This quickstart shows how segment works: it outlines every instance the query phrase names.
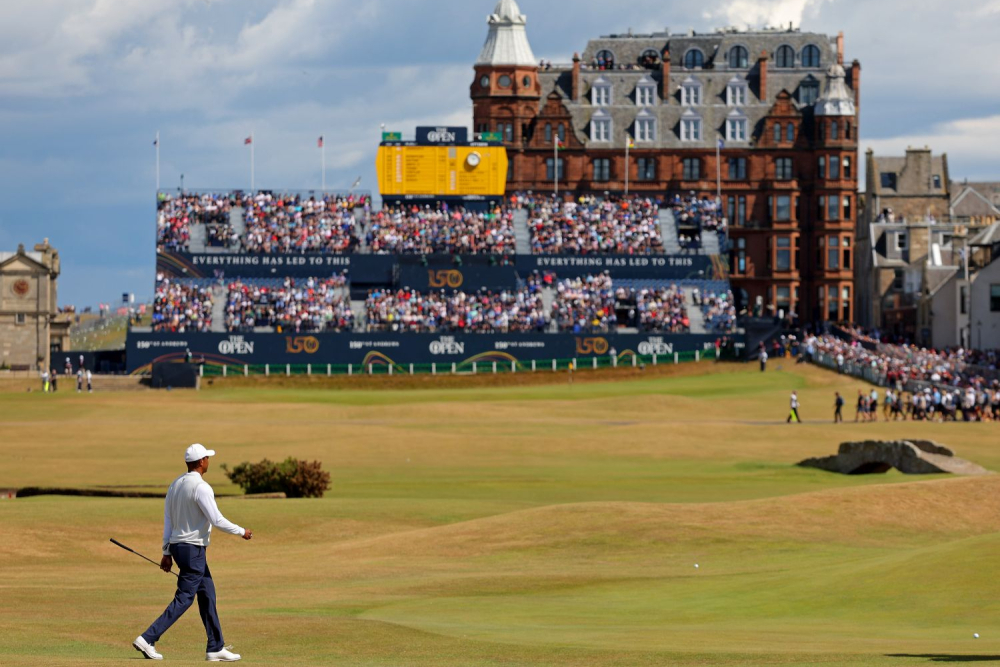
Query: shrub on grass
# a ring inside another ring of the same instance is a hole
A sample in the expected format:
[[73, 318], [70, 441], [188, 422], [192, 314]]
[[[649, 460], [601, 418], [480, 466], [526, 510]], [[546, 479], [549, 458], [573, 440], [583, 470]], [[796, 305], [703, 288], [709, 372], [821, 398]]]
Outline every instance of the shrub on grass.
[[228, 478], [243, 489], [246, 494], [276, 493], [283, 492], [289, 498], [321, 498], [330, 487], [331, 477], [329, 473], [322, 470], [322, 465], [319, 461], [307, 462], [290, 457], [279, 464], [266, 459], [256, 463], [245, 462], [236, 466], [231, 470], [224, 464], [222, 468]]

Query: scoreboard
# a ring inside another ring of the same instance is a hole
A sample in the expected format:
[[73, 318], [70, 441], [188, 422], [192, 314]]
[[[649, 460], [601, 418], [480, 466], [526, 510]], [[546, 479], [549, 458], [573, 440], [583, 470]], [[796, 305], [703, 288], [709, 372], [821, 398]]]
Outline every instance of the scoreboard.
[[[503, 196], [506, 189], [508, 158], [504, 147], [493, 142], [457, 143], [447, 142], [451, 145], [430, 144], [426, 141], [412, 142], [383, 142], [379, 147], [376, 165], [380, 191], [383, 196]], [[455, 137], [442, 132], [431, 132], [428, 136], [448, 138]]]

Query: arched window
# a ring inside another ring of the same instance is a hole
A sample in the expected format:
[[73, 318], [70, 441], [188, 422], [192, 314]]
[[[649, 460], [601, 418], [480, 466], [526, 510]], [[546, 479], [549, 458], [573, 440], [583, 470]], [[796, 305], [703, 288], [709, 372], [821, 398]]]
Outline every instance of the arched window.
[[795, 51], [791, 46], [783, 45], [776, 51], [776, 68], [790, 68], [794, 67], [795, 61]]
[[747, 49], [742, 46], [734, 46], [729, 52], [729, 67], [735, 69], [746, 69], [749, 65], [749, 57]]
[[544, 133], [546, 143], [552, 143], [552, 125], [546, 123]]
[[702, 51], [698, 49], [691, 49], [684, 55], [684, 68], [691, 69], [701, 68], [704, 63], [704, 55]]
[[782, 128], [780, 123], [776, 123], [774, 127], [774, 143], [781, 143], [782, 139]]
[[610, 50], [601, 50], [596, 55], [596, 59], [595, 64], [597, 69], [608, 70], [614, 69], [615, 65], [615, 56]]
[[660, 55], [658, 51], [654, 49], [645, 49], [642, 53], [639, 59], [639, 65], [645, 69], [654, 70], [658, 69], [661, 61]]
[[814, 45], [807, 45], [802, 52], [802, 66], [808, 68], [816, 68], [820, 67], [820, 51], [818, 47]]

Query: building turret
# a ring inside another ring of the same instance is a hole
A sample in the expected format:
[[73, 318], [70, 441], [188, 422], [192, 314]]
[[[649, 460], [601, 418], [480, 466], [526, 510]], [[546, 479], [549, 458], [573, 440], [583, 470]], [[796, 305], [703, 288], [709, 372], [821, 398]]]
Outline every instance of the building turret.
[[846, 74], [844, 68], [841, 64], [837, 63], [830, 67], [827, 73], [824, 91], [815, 104], [815, 116], [856, 116], [856, 110], [852, 95], [848, 92], [845, 81]]
[[[480, 135], [487, 132], [499, 134], [510, 149], [522, 146], [531, 139], [530, 125], [538, 111], [541, 90], [538, 80], [539, 68], [527, 38], [526, 29], [527, 18], [522, 14], [515, 0], [499, 0], [488, 19], [489, 33], [475, 66], [475, 80], [471, 87], [475, 134]], [[509, 152], [512, 174], [516, 167], [518, 156]]]
[[488, 18], [490, 30], [482, 51], [475, 66], [533, 66], [537, 64], [526, 34], [527, 17], [521, 13], [515, 0], [499, 0], [493, 12]]

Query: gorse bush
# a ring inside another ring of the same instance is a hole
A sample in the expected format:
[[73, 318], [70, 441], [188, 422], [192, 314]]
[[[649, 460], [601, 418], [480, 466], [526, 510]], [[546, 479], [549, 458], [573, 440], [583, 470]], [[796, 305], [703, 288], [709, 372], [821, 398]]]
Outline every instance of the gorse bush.
[[291, 457], [280, 463], [276, 463], [266, 459], [256, 463], [243, 462], [231, 470], [224, 464], [222, 468], [228, 478], [243, 489], [248, 494], [274, 493], [283, 492], [289, 498], [321, 498], [331, 485], [331, 475], [323, 470], [320, 461], [306, 462]]

